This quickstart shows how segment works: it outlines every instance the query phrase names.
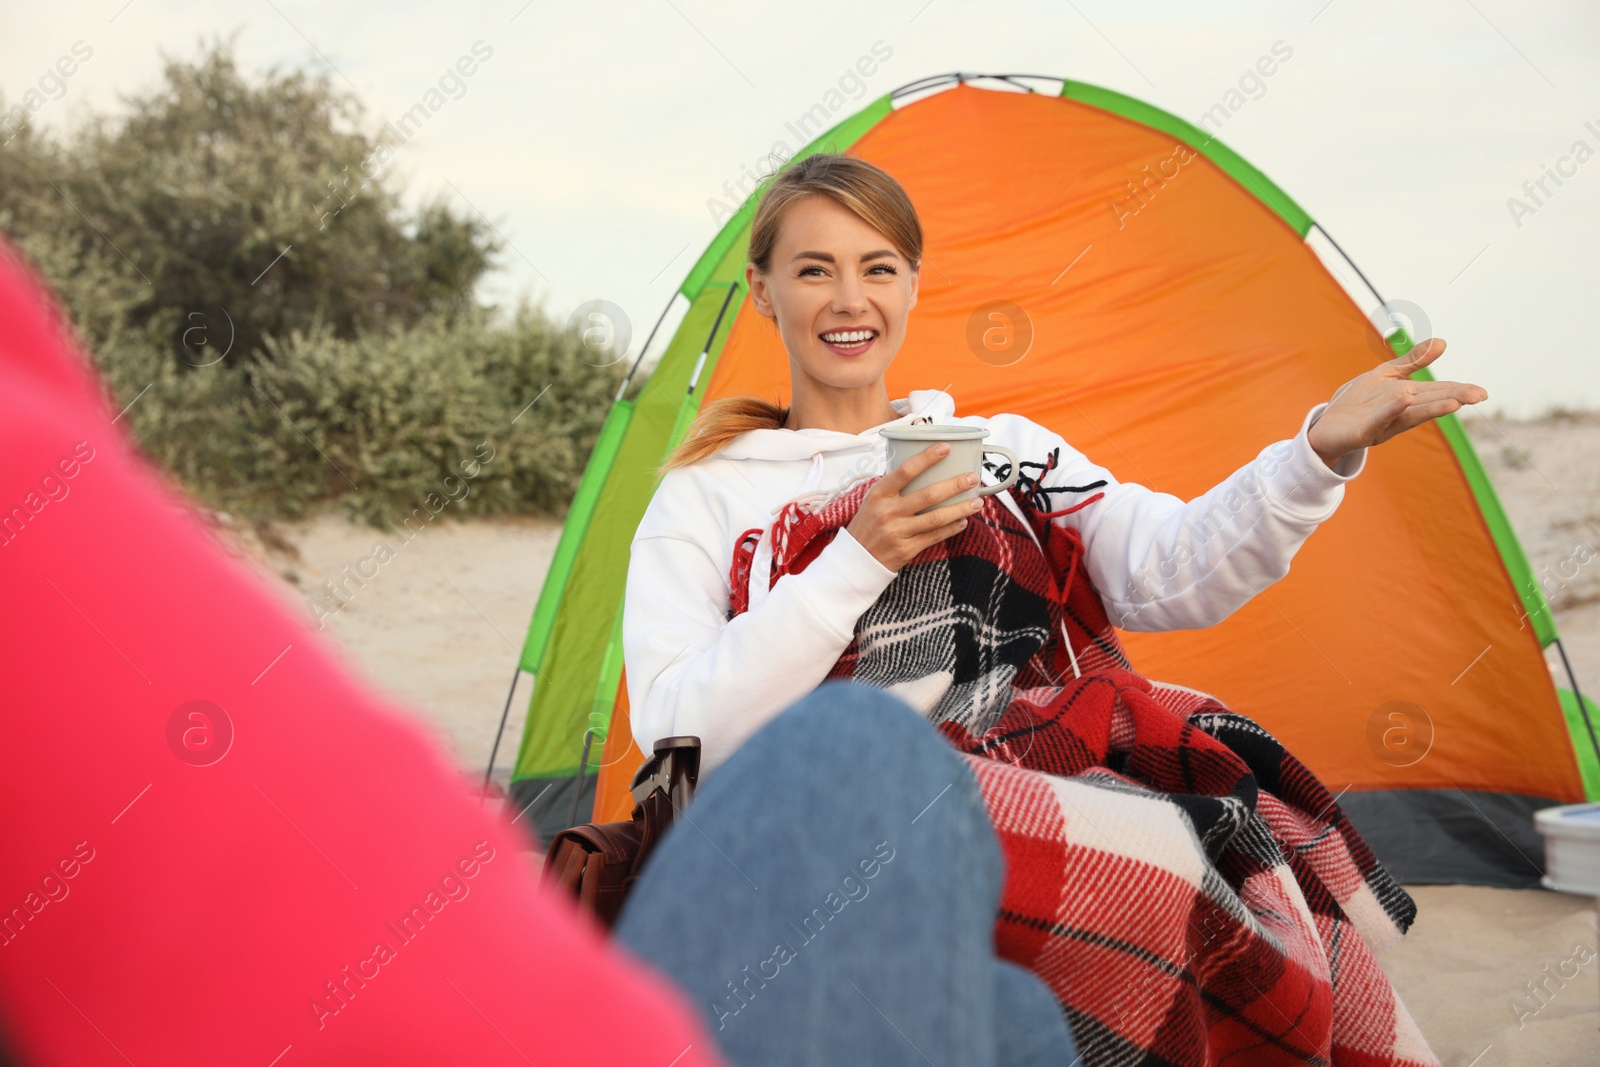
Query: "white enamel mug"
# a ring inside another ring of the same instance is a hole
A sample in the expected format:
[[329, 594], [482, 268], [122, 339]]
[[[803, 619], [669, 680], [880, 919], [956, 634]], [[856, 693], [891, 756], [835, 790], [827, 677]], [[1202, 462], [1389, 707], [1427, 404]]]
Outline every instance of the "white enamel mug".
[[921, 510], [920, 514], [979, 496], [990, 495], [1008, 488], [1016, 482], [1019, 472], [1016, 456], [1009, 450], [1000, 446], [985, 446], [984, 440], [990, 432], [987, 428], [955, 424], [920, 424], [888, 428], [879, 432], [886, 442], [886, 469], [892, 471], [907, 460], [936, 442], [947, 442], [951, 448], [948, 454], [911, 480], [902, 491], [902, 495], [913, 493], [930, 484], [969, 472], [982, 474], [982, 457], [989, 453], [1004, 455], [1010, 462], [1010, 470], [1006, 480], [990, 485], [976, 485]]

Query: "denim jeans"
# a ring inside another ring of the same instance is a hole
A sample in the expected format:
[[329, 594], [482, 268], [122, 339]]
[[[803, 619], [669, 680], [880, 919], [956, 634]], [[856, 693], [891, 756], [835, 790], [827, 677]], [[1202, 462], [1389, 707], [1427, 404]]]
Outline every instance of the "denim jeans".
[[677, 982], [700, 1011], [728, 1061], [737, 1067], [859, 1064], [973, 1067], [1074, 1063], [1077, 1057], [1060, 1005], [1031, 973], [994, 956], [993, 930], [1003, 875], [1003, 860], [974, 777], [963, 760], [912, 707], [884, 690], [836, 678], [788, 707], [703, 780], [696, 798], [658, 845], [616, 925], [617, 940]]

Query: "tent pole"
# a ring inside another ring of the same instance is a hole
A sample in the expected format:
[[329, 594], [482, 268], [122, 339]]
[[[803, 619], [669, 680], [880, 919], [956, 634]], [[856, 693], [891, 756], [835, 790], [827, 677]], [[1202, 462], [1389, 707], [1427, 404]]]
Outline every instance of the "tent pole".
[[587, 729], [585, 732], [579, 771], [577, 775], [572, 804], [567, 825], [572, 826], [577, 825], [576, 819], [582, 790], [582, 785], [587, 769], [587, 763], [594, 734], [592, 729]]
[[676, 300], [677, 295], [676, 291], [668, 303], [657, 320], [624, 378], [614, 399], [619, 399], [624, 395], [635, 372], [642, 362], [656, 334]]
[[704, 345], [688, 386], [687, 394], [692, 396], [698, 383], [699, 374], [709, 353], [710, 348], [719, 329], [732, 298], [740, 291], [740, 281], [736, 280], [731, 283], [718, 312]]
[[1381, 309], [1388, 313], [1388, 304], [1381, 294], [1350, 257], [1346, 254], [1342, 248], [1329, 232], [1318, 223], [1313, 222], [1313, 226], [1318, 229], [1362, 281], [1377, 300]]
[[489, 786], [499, 747], [508, 719], [509, 712], [521, 672], [520, 664], [515, 669], [503, 710], [502, 715], [485, 774], [482, 793], [486, 797]]
[[1588, 731], [1596, 756], [1600, 759], [1600, 739], [1597, 739], [1596, 729], [1590, 715], [1561, 640], [1558, 636], [1553, 642], [1557, 648], [1568, 677], [1569, 683]]

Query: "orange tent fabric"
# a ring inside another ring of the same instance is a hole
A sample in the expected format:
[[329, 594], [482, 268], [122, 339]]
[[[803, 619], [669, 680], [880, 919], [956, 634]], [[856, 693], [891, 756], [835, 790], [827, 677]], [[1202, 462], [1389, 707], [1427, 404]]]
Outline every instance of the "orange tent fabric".
[[[892, 397], [916, 388], [948, 388], [963, 413], [1019, 412], [1054, 430], [1119, 477], [1187, 498], [1204, 492], [1272, 441], [1293, 435], [1304, 412], [1378, 360], [1378, 334], [1297, 232], [1214, 163], [1154, 129], [1069, 100], [960, 86], [891, 113], [848, 150], [896, 175], [917, 207], [926, 233], [926, 257], [906, 343], [886, 377]], [[1584, 798], [1577, 765], [1542, 652], [1464, 476], [1440, 430], [1427, 426], [1376, 448], [1336, 515], [1306, 543], [1288, 576], [1222, 624], [1203, 631], [1126, 635], [1130, 655], [1147, 675], [1205, 690], [1268, 727], [1335, 789], [1489, 789], [1574, 802]], [[772, 325], [744, 303], [706, 390], [706, 398], [750, 394], [785, 403], [789, 377], [786, 356]], [[1369, 721], [1393, 700], [1415, 704], [1432, 723], [1431, 750], [1406, 767], [1379, 757], [1369, 743]], [[1027, 351], [977, 354], [967, 339], [975, 313], [989, 301], [1008, 301], [1024, 311], [1033, 336]], [[962, 153], [960, 170], [948, 167], [951, 144], [987, 148]]]
[[[1299, 204], [1207, 131], [1133, 98], [1073, 80], [964, 74], [924, 79], [880, 98], [821, 134], [799, 154], [840, 150], [882, 166], [904, 185], [924, 222], [926, 251], [907, 341], [886, 377], [892, 397], [925, 387], [950, 390], [961, 413], [1019, 412], [1050, 428], [1122, 479], [1191, 499], [1297, 428], [1305, 412], [1351, 378], [1410, 346], [1404, 330], [1386, 337], [1373, 324], [1392, 309]], [[1290, 574], [1219, 625], [1202, 631], [1123, 635], [1137, 668], [1148, 676], [1206, 691], [1264, 724], [1327, 783], [1381, 858], [1403, 881], [1538, 885], [1542, 847], [1530, 817], [1538, 808], [1600, 794], [1600, 716], [1554, 683], [1542, 652], [1557, 636], [1541, 591], [1458, 420], [1452, 415], [1375, 448], [1337, 513], [1298, 553]], [[585, 472], [584, 507], [562, 536], [573, 563], [547, 580], [522, 659], [538, 676], [512, 793], [546, 825], [568, 814], [583, 737], [561, 725], [598, 693], [616, 694], [593, 817], [626, 818], [628, 781], [643, 756], [630, 742], [617, 636], [627, 539], [648, 502], [654, 466], [681, 438], [706, 400], [741, 394], [788, 402], [789, 365], [773, 324], [749, 307], [742, 271], [757, 191], [712, 240], [677, 291], [689, 306], [636, 397], [622, 392], [607, 419], [616, 435]]]
[[602, 751], [594, 808], [593, 822], [620, 821], [630, 818], [635, 803], [629, 787], [633, 773], [649, 757], [638, 746], [633, 738], [630, 721], [625, 667], [606, 741]]

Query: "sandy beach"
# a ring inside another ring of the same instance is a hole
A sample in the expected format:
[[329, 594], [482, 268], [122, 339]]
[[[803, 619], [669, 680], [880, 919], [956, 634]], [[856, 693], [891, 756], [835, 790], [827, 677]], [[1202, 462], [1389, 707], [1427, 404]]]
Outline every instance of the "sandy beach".
[[[540, 520], [439, 522], [408, 543], [350, 596], [334, 598], [325, 584], [370, 552], [385, 532], [328, 516], [296, 524], [240, 525], [220, 520], [237, 552], [262, 571], [286, 602], [315, 621], [365, 678], [423, 723], [468, 778], [482, 779], [524, 633], [559, 535], [559, 524]], [[1411, 886], [1421, 912], [1410, 936], [1381, 960], [1442, 1062], [1453, 1067], [1600, 1064], [1600, 974], [1594, 900], [1550, 892]], [[1590, 694], [1600, 693], [1600, 554], [1600, 513], [1600, 413], [1517, 422], [1469, 413], [1463, 418], [1537, 573], [1541, 575], [1578, 680]], [[495, 778], [506, 781], [522, 729], [529, 679], [523, 678], [500, 751]], [[1547, 652], [1562, 685], [1566, 680], [1553, 647]]]

